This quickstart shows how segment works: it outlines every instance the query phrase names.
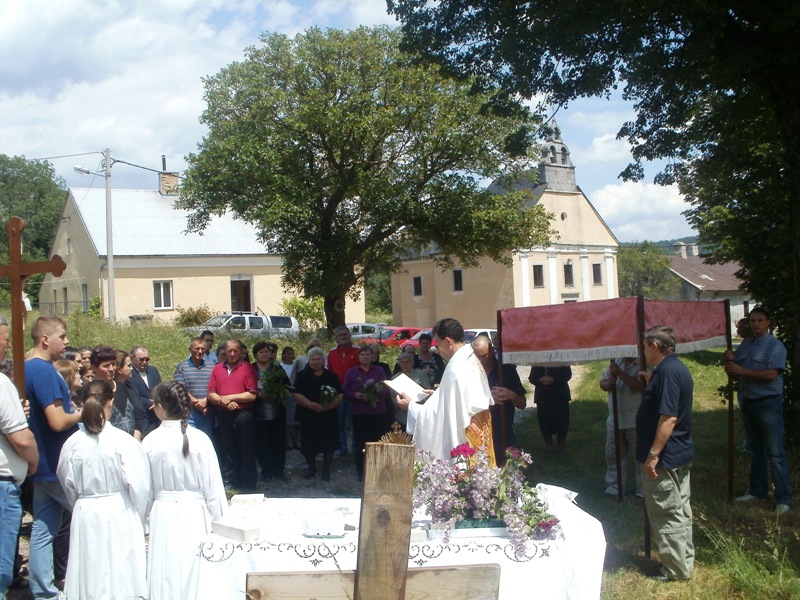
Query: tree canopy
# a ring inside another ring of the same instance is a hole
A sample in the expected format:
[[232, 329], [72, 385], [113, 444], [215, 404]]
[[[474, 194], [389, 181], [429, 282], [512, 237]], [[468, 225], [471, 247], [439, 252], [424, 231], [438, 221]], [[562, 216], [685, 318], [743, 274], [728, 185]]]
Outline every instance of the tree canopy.
[[[24, 221], [22, 260], [28, 262], [46, 260], [49, 255], [57, 227], [60, 213], [64, 202], [66, 186], [64, 181], [56, 175], [51, 163], [28, 160], [22, 157], [0, 154], [0, 263], [8, 264], [8, 234], [4, 226], [12, 216], [17, 216]], [[26, 290], [32, 298], [38, 298], [38, 290], [43, 274], [30, 277], [26, 283]], [[3, 284], [0, 288], [0, 297], [4, 302], [8, 300], [8, 281], [3, 279]]]
[[432, 4], [424, 0], [389, 0], [389, 9], [403, 21], [404, 46], [439, 61], [451, 72], [478, 77], [487, 85], [499, 85], [506, 93], [538, 98], [548, 105], [565, 105], [580, 96], [604, 96], [620, 85], [624, 98], [633, 102], [637, 118], [622, 125], [619, 135], [631, 144], [633, 161], [621, 175], [631, 180], [643, 177], [643, 161], [666, 157], [668, 165], [655, 179], [662, 184], [676, 182], [692, 204], [687, 216], [719, 260], [738, 260], [745, 286], [755, 298], [770, 304], [796, 367], [799, 363], [800, 267], [800, 104], [796, 97], [800, 84], [800, 43], [800, 3], [772, 0], [755, 3], [738, 0], [710, 0], [706, 2], [662, 2], [658, 0], [597, 0], [576, 3], [551, 0], [444, 0]]
[[513, 175], [533, 165], [527, 152], [538, 123], [528, 110], [490, 102], [490, 93], [475, 94], [471, 81], [445, 78], [437, 66], [417, 64], [399, 50], [399, 33], [388, 28], [362, 28], [350, 31], [312, 29], [293, 38], [277, 34], [263, 34], [260, 46], [247, 48], [244, 61], [231, 64], [205, 80], [207, 108], [200, 119], [210, 128], [195, 154], [190, 154], [178, 206], [194, 211], [188, 226], [199, 231], [212, 215], [230, 211], [255, 225], [267, 251], [283, 255], [283, 283], [308, 297], [323, 296], [328, 327], [343, 323], [345, 297], [356, 297], [365, 276], [400, 269], [400, 260], [435, 246], [434, 260], [446, 266], [456, 259], [469, 267], [482, 255], [508, 263], [510, 250], [547, 244], [552, 216], [539, 207], [524, 209], [521, 194], [494, 195], [480, 181]]
[[651, 241], [646, 241], [627, 245], [620, 246], [618, 254], [618, 266], [619, 292], [620, 296], [642, 296], [653, 299], [668, 299], [676, 297], [679, 291], [679, 284], [677, 279], [670, 269], [670, 261], [667, 255], [661, 248]]

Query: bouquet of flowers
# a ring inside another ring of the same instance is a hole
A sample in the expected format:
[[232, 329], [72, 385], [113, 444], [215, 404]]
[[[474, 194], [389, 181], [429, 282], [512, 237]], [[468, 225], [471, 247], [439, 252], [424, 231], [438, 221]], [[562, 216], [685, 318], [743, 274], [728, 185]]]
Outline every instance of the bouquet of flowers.
[[322, 385], [320, 388], [319, 403], [323, 406], [327, 405], [334, 401], [338, 393], [334, 387], [327, 385]]
[[291, 387], [286, 384], [286, 380], [285, 371], [280, 367], [276, 369], [269, 368], [261, 372], [259, 378], [259, 397], [273, 402], [284, 407], [292, 393]]
[[360, 392], [366, 397], [365, 400], [373, 409], [377, 406], [380, 400], [380, 396], [383, 391], [383, 383], [369, 378], [362, 386]]
[[507, 462], [502, 468], [489, 466], [485, 447], [476, 450], [464, 443], [451, 451], [451, 456], [456, 459], [455, 464], [435, 458], [428, 451], [418, 450], [415, 471], [414, 509], [425, 508], [433, 523], [442, 523], [446, 525], [445, 540], [449, 538], [450, 530], [465, 518], [502, 520], [507, 527], [516, 551], [522, 551], [527, 540], [553, 539], [557, 533], [558, 520], [548, 513], [547, 503], [524, 479], [523, 472], [532, 461], [531, 456], [514, 448], [507, 449]]

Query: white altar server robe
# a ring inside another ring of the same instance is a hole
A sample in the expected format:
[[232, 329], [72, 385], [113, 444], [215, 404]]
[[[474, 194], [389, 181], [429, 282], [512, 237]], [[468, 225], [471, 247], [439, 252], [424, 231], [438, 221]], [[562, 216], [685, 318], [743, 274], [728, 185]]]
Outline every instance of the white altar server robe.
[[184, 600], [198, 597], [197, 572], [193, 570], [203, 538], [211, 531], [211, 521], [220, 518], [227, 507], [227, 500], [216, 454], [211, 441], [205, 433], [193, 427], [188, 427], [189, 453], [185, 458], [182, 453], [183, 437], [178, 420], [166, 420], [146, 437], [142, 444], [150, 463], [152, 482], [152, 507], [149, 520], [149, 547], [147, 569], [150, 600]]
[[487, 409], [493, 402], [485, 371], [475, 355], [471, 345], [466, 344], [455, 352], [447, 365], [439, 387], [423, 404], [410, 402], [407, 430], [413, 435], [415, 445], [431, 452], [435, 457], [445, 460], [451, 460], [450, 452], [454, 447], [467, 442], [465, 430], [475, 414]]
[[65, 596], [69, 600], [113, 599], [147, 597], [144, 525], [150, 490], [150, 468], [140, 443], [131, 436], [107, 422], [99, 435], [90, 434], [82, 429], [68, 438], [61, 451], [57, 474], [68, 500], [73, 507], [70, 537], [69, 558], [65, 586]]

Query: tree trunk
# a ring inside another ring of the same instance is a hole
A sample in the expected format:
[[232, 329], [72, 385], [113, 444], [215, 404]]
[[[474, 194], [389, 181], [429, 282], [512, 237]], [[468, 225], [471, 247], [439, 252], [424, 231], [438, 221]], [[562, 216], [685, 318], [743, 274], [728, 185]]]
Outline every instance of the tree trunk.
[[336, 327], [345, 324], [345, 299], [344, 294], [341, 295], [324, 297], [324, 309], [327, 327], [331, 334], [333, 333]]

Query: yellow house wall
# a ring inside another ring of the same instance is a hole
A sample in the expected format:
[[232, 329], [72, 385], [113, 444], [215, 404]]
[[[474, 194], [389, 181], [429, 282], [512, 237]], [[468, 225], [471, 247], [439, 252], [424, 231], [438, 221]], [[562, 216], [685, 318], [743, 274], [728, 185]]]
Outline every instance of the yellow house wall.
[[618, 242], [601, 220], [586, 197], [579, 193], [573, 193], [545, 191], [537, 204], [541, 205], [549, 212], [553, 213], [555, 217], [551, 225], [559, 233], [559, 242], [564, 243], [590, 245], [598, 245], [617, 248]]
[[[583, 193], [546, 191], [538, 202], [555, 216], [552, 225], [556, 232], [549, 247], [518, 252], [512, 255], [513, 268], [503, 267], [487, 258], [481, 259], [479, 268], [463, 270], [464, 291], [453, 293], [452, 288], [452, 270], [437, 270], [430, 260], [405, 261], [405, 271], [392, 276], [393, 315], [395, 323], [410, 326], [429, 326], [442, 317], [451, 316], [460, 320], [465, 327], [493, 327], [496, 322], [496, 311], [503, 308], [547, 305], [572, 300], [582, 301], [618, 297], [618, 286], [616, 252], [619, 244]], [[544, 287], [534, 287], [533, 267], [536, 263], [542, 265]], [[564, 266], [570, 259], [573, 265], [573, 286], [565, 287]], [[423, 294], [419, 297], [413, 297], [413, 276], [423, 277]], [[592, 264], [600, 264], [602, 284], [594, 285]], [[587, 258], [587, 276], [584, 282], [581, 255], [583, 250]], [[555, 275], [555, 291], [552, 287], [551, 273]], [[526, 269], [526, 278], [522, 272], [523, 264]], [[527, 255], [527, 264], [520, 258]], [[611, 257], [607, 262], [607, 250]]]
[[[394, 274], [392, 280], [394, 319], [396, 324], [410, 326], [429, 327], [441, 318], [448, 317], [456, 318], [467, 328], [496, 327], [496, 310], [513, 306], [514, 298], [513, 271], [485, 257], [480, 259], [480, 266], [475, 268], [465, 268], [458, 264], [453, 268], [462, 270], [463, 291], [453, 291], [453, 269], [438, 270], [432, 261], [415, 261], [406, 263], [407, 272]], [[413, 297], [413, 279], [416, 275], [422, 277], [422, 296]]]
[[[215, 314], [231, 311], [231, 279], [250, 279], [253, 299], [253, 309], [269, 314], [283, 314], [280, 304], [284, 298], [293, 296], [280, 287], [281, 263], [279, 256], [266, 255], [262, 257], [177, 257], [115, 257], [115, 292], [117, 321], [127, 323], [130, 315], [149, 314], [164, 322], [171, 322], [177, 315], [176, 307], [190, 308], [206, 304]], [[81, 286], [86, 283], [89, 299], [100, 294], [104, 300], [104, 316], [108, 318], [107, 295], [107, 274], [104, 260], [100, 259], [75, 209], [72, 198], [68, 195], [62, 215], [71, 215], [63, 219], [56, 233], [51, 256], [58, 253], [68, 265], [60, 278], [46, 275], [39, 296], [40, 308], [43, 314], [67, 314], [84, 309]], [[173, 309], [154, 309], [153, 281], [172, 281]], [[346, 300], [346, 316], [348, 321], [363, 321], [365, 317], [363, 289], [358, 301]], [[65, 311], [63, 300], [63, 288], [67, 290], [67, 306]]]
[[[116, 307], [118, 320], [122, 321], [134, 314], [152, 314], [161, 321], [168, 322], [177, 317], [177, 307], [188, 308], [206, 304], [214, 314], [231, 311], [231, 280], [251, 280], [252, 310], [269, 314], [285, 314], [280, 302], [296, 293], [288, 293], [280, 286], [281, 267], [276, 265], [259, 267], [201, 267], [130, 269], [117, 267], [115, 271]], [[173, 309], [154, 309], [153, 281], [172, 281]], [[348, 299], [346, 309], [348, 320], [364, 321], [364, 294], [357, 303]]]
[[[100, 293], [100, 268], [101, 262], [76, 212], [71, 196], [68, 195], [62, 215], [62, 222], [56, 233], [51, 254], [61, 256], [67, 265], [63, 274], [57, 278], [50, 274], [45, 276], [39, 295], [40, 309], [44, 313], [53, 312], [57, 314], [71, 313], [75, 310], [82, 310], [82, 285], [87, 285], [89, 300]], [[63, 309], [63, 291], [65, 287], [67, 291], [67, 312]], [[54, 306], [54, 290], [57, 300]]]

